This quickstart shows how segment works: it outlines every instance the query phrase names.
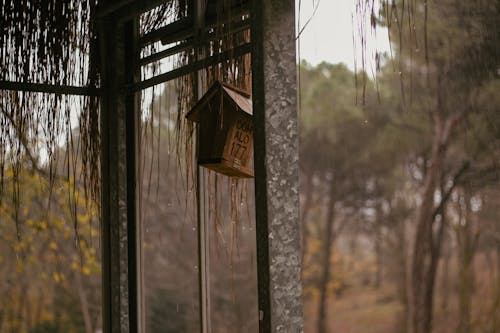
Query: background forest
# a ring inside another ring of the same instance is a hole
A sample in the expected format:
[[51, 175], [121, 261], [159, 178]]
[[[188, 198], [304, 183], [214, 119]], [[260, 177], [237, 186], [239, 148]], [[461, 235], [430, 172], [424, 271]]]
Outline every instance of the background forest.
[[376, 54], [376, 75], [372, 79], [362, 72], [352, 73], [343, 65], [321, 64], [314, 68], [304, 63], [301, 67], [301, 161], [304, 282], [305, 289], [307, 332], [367, 332], [399, 332], [418, 333], [439, 332], [500, 332], [500, 247], [498, 209], [499, 200], [500, 114], [500, 30], [498, 26], [500, 3], [492, 1], [463, 2], [447, 1], [421, 3], [397, 1], [383, 4], [380, 17], [371, 14], [372, 29], [380, 25], [387, 27], [392, 44], [391, 55]]
[[[303, 293], [306, 332], [500, 333], [500, 41], [500, 2], [481, 0], [472, 2], [447, 0], [436, 2], [396, 1], [381, 7], [381, 16], [372, 16], [372, 25], [388, 27], [392, 48], [390, 54], [378, 54], [374, 76], [363, 71], [352, 72], [343, 64], [299, 64], [301, 213], [303, 256]], [[64, 332], [100, 332], [101, 322], [99, 236], [98, 207], [86, 204], [84, 187], [69, 186], [82, 181], [78, 171], [65, 168], [68, 158], [79, 159], [61, 147], [58, 153], [62, 157], [55, 176], [45, 168], [39, 155], [27, 156], [25, 163], [7, 166], [0, 209], [0, 332], [27, 333]], [[195, 332], [199, 328], [197, 228], [192, 204], [193, 184], [186, 180], [187, 169], [180, 152], [169, 148], [176, 137], [174, 123], [177, 101], [174, 86], [150, 94], [153, 98], [144, 117], [143, 131], [141, 209], [146, 332]], [[252, 183], [238, 183], [205, 171], [201, 173], [206, 196], [210, 239], [211, 323], [213, 332], [256, 332], [258, 318], [256, 295], [255, 242]], [[235, 201], [241, 214], [237, 220], [231, 218]], [[218, 191], [211, 192], [215, 183], [222, 184]]]

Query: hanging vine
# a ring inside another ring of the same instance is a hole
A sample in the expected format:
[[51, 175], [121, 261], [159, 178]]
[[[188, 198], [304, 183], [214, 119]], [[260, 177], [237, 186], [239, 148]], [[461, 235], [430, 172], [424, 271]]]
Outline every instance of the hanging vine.
[[[0, 201], [4, 193], [5, 182], [13, 182], [16, 189], [22, 169], [30, 168], [49, 180], [49, 194], [56, 178], [62, 178], [74, 185], [68, 194], [76, 212], [76, 187], [83, 183], [87, 199], [99, 197], [99, 122], [97, 97], [90, 96], [80, 97], [63, 94], [0, 90]], [[94, 19], [97, 4], [95, 0], [42, 1], [38, 0], [0, 0], [0, 52], [2, 63], [0, 70], [0, 82], [47, 84], [59, 86], [98, 87], [99, 82], [96, 61], [91, 61], [96, 58]], [[21, 192], [14, 191], [13, 204], [18, 212]], [[20, 230], [19, 219], [15, 218], [17, 230]], [[78, 238], [77, 225], [75, 224], [76, 238]], [[51, 203], [50, 194], [46, 205]]]

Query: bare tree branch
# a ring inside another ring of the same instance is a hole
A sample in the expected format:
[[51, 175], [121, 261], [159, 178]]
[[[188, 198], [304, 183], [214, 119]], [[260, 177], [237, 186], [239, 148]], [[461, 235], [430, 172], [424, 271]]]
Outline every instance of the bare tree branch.
[[441, 199], [439, 205], [435, 208], [433, 213], [432, 215], [433, 221], [437, 216], [442, 210], [449, 199], [453, 191], [458, 184], [461, 177], [469, 168], [470, 167], [470, 163], [469, 161], [465, 161], [460, 168], [455, 174], [453, 178], [451, 186], [447, 189], [445, 193], [441, 193]]

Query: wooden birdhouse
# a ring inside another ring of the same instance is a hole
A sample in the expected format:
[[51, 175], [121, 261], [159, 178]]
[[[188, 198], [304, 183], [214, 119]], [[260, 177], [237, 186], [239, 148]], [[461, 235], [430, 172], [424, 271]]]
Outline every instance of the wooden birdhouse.
[[252, 102], [248, 94], [232, 86], [216, 81], [207, 92], [187, 114], [188, 119], [198, 123], [199, 127], [198, 138], [198, 149], [197, 154], [198, 164], [220, 173], [233, 177], [249, 178], [254, 176], [253, 165], [253, 135]]

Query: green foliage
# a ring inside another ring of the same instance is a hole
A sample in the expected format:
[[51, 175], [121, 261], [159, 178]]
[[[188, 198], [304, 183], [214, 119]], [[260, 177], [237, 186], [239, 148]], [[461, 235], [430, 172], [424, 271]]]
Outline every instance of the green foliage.
[[[473, 200], [491, 200], [491, 191], [498, 189], [500, 177], [500, 110], [499, 79], [500, 57], [499, 2], [481, 0], [476, 2], [427, 1], [427, 19], [422, 2], [400, 2], [385, 2], [380, 19], [388, 27], [393, 47], [393, 58], [385, 59], [377, 74], [376, 82], [358, 72], [358, 82], [366, 81], [366, 87], [355, 86], [355, 75], [343, 65], [320, 64], [314, 67], [304, 62], [300, 65], [301, 91], [300, 125], [302, 180], [311, 179], [312, 195], [304, 200], [303, 210], [307, 210], [303, 224], [306, 235], [303, 277], [306, 295], [316, 300], [318, 282], [323, 271], [325, 218], [329, 203], [329, 185], [332, 181], [336, 186], [334, 234], [341, 239], [334, 239], [333, 256], [344, 260], [331, 260], [330, 286], [343, 286], [349, 290], [354, 268], [345, 264], [352, 254], [342, 241], [349, 237], [363, 238], [365, 247], [373, 246], [374, 250], [368, 257], [385, 256], [385, 274], [397, 291], [396, 297], [403, 306], [408, 306], [407, 276], [409, 245], [422, 246], [409, 238], [421, 207], [426, 184], [433, 184], [427, 194], [430, 204], [425, 216], [431, 216], [431, 243], [436, 244], [437, 226], [435, 212], [442, 204], [447, 224], [460, 223], [457, 211], [452, 208], [461, 203], [460, 188], [465, 187], [472, 191]], [[473, 220], [477, 219], [480, 232], [492, 248], [496, 241], [488, 233], [489, 229], [496, 230], [494, 218], [486, 214], [487, 207], [476, 204]], [[493, 294], [487, 313], [498, 311], [498, 288], [491, 288], [496, 282], [489, 281], [485, 284]], [[456, 239], [445, 230], [444, 242], [449, 251], [456, 251]], [[357, 275], [374, 275], [373, 265], [366, 263]], [[428, 181], [429, 170], [440, 163], [433, 183]], [[432, 160], [432, 146], [441, 148], [440, 160]], [[444, 136], [446, 124], [455, 119], [448, 136]], [[457, 283], [461, 277], [458, 273], [445, 283]], [[492, 328], [496, 323], [490, 320], [481, 325]], [[363, 104], [361, 96], [363, 89], [367, 92]], [[364, 256], [352, 255], [359, 261]]]
[[[354, 165], [366, 163], [369, 157], [364, 148], [367, 141], [372, 139], [375, 131], [372, 121], [375, 115], [370, 113], [369, 106], [356, 104], [357, 92], [354, 86], [354, 74], [348, 70], [345, 65], [334, 65], [323, 63], [314, 68], [310, 68], [306, 63], [301, 66], [301, 85], [305, 88], [301, 90], [300, 122], [301, 126], [301, 159], [303, 167], [313, 172], [334, 172], [340, 175], [352, 170]], [[371, 86], [369, 92], [370, 97], [375, 96], [375, 92]]]

